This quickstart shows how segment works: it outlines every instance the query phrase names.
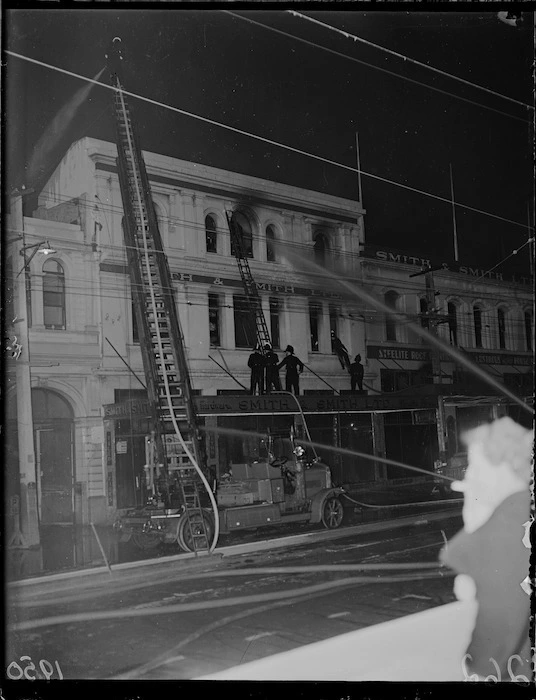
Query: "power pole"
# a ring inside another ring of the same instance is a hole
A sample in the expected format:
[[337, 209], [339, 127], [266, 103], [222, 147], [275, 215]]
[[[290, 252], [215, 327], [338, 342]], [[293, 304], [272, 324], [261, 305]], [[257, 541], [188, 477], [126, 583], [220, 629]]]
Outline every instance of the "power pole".
[[[411, 274], [410, 277], [425, 275], [425, 286], [427, 305], [428, 330], [433, 336], [438, 337], [437, 329], [437, 325], [446, 321], [448, 317], [435, 311], [435, 303], [436, 293], [433, 272], [444, 268], [440, 267], [433, 267], [429, 266], [416, 273]], [[442, 389], [438, 389], [437, 396], [437, 407], [436, 411], [439, 457], [439, 464], [436, 463], [436, 468], [446, 464], [447, 446], [447, 440], [446, 421], [443, 396], [441, 390]], [[434, 385], [442, 385], [441, 357], [439, 348], [434, 344], [431, 348], [432, 372], [433, 381]]]
[[19, 253], [24, 257], [19, 263], [24, 267], [18, 274], [14, 271], [15, 283], [14, 296], [15, 319], [9, 319], [13, 324], [14, 334], [16, 338], [17, 352], [11, 354], [11, 360], [15, 365], [18, 446], [19, 461], [20, 497], [13, 502], [12, 509], [14, 530], [8, 543], [9, 547], [27, 548], [36, 547], [40, 544], [39, 521], [37, 502], [37, 479], [31, 395], [31, 378], [27, 298], [27, 269], [24, 242], [24, 219], [22, 205], [22, 194], [17, 192], [10, 199], [10, 228], [18, 234], [15, 246], [15, 265], [19, 260]]

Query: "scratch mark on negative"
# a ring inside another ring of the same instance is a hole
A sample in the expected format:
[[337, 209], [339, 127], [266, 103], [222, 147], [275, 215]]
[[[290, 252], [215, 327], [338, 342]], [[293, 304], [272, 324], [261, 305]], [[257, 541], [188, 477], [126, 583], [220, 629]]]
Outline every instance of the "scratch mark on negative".
[[254, 635], [245, 638], [245, 641], [250, 642], [255, 641], [261, 638], [269, 636], [272, 636], [276, 633], [272, 632], [265, 632]]

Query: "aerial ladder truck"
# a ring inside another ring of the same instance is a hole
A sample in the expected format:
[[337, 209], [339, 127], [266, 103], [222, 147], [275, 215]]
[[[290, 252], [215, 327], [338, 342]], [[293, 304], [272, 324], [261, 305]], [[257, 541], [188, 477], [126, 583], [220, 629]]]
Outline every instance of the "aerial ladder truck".
[[[213, 550], [217, 540], [218, 524], [217, 504], [206, 475], [205, 458], [193, 401], [184, 342], [174, 297], [171, 276], [159, 231], [144, 160], [120, 78], [123, 56], [120, 39], [115, 37], [107, 56], [111, 83], [115, 91], [115, 112], [118, 174], [124, 211], [123, 228], [135, 313], [140, 336], [140, 345], [149, 401], [152, 412], [152, 435], [147, 440], [147, 480], [153, 492], [153, 504], [132, 516], [143, 521], [145, 531], [135, 533], [141, 546], [158, 543], [159, 529], [169, 530], [169, 522], [174, 519], [177, 527], [171, 532], [185, 550]], [[201, 502], [206, 492], [212, 506], [212, 518]]]
[[[322, 522], [326, 528], [337, 528], [343, 520], [343, 508], [338, 496], [344, 491], [332, 485], [330, 468], [316, 457], [309, 460], [307, 450], [296, 441], [293, 429], [287, 436], [266, 435], [248, 463], [234, 466], [232, 478], [219, 484], [217, 499], [207, 479], [206, 460], [190, 380], [187, 356], [173, 292], [172, 279], [159, 230], [144, 160], [120, 76], [123, 57], [120, 38], [115, 37], [107, 56], [111, 83], [114, 90], [118, 173], [124, 212], [123, 229], [131, 285], [149, 401], [152, 409], [152, 435], [147, 438], [146, 480], [153, 496], [147, 505], [127, 511], [115, 524], [125, 540], [132, 538], [139, 548], [151, 549], [161, 543], [177, 543], [186, 551], [213, 551], [220, 531], [225, 533], [287, 522]], [[232, 214], [226, 213], [234, 251], [249, 307], [255, 315], [256, 341], [261, 350], [271, 342], [260, 297], [250, 269], [241, 231]]]

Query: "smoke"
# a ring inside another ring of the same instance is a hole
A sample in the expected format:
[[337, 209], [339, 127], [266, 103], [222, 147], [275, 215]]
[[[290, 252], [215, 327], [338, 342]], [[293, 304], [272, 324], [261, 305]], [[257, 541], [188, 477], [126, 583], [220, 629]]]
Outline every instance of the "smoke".
[[[95, 83], [87, 83], [72, 95], [68, 102], [64, 104], [42, 134], [35, 146], [26, 173], [26, 180], [27, 184], [35, 183], [45, 172], [50, 163], [53, 152], [64, 137], [70, 124], [78, 111], [89, 95]], [[106, 68], [102, 68], [92, 80], [98, 80]]]
[[386, 315], [390, 315], [398, 323], [404, 324], [430, 345], [450, 356], [451, 360], [464, 367], [474, 375], [530, 413], [534, 413], [533, 409], [504, 385], [479, 367], [460, 351], [409, 319], [408, 315], [394, 310], [382, 301], [368, 292], [361, 286], [347, 280], [352, 278], [347, 265], [340, 261], [335, 270], [330, 270], [309, 259], [302, 251], [295, 250], [290, 246], [277, 242], [276, 246], [280, 251], [281, 256], [286, 258], [294, 267], [296, 271], [314, 279], [317, 286], [333, 293], [338, 291], [341, 295], [358, 299], [367, 305]]

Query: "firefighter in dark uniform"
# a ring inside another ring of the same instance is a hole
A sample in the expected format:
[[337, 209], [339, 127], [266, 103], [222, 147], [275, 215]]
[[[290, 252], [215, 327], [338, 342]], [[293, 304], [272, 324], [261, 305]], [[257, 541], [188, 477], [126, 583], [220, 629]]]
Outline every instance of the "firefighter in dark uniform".
[[354, 361], [350, 366], [350, 370], [351, 390], [353, 393], [356, 389], [356, 384], [359, 391], [363, 391], [363, 384], [364, 368], [361, 362], [361, 355], [357, 354]]
[[304, 366], [301, 360], [294, 355], [294, 347], [288, 344], [285, 350], [286, 356], [277, 366], [277, 370], [285, 366], [286, 368], [286, 392], [292, 392], [296, 395], [299, 395], [299, 375], [303, 372]]
[[264, 379], [265, 359], [261, 352], [259, 347], [255, 346], [253, 353], [249, 356], [248, 365], [251, 369], [251, 373], [250, 392], [254, 396], [257, 390], [259, 395], [264, 394]]
[[264, 354], [265, 364], [265, 385], [266, 393], [270, 393], [272, 386], [274, 391], [281, 391], [281, 385], [278, 368], [279, 359], [277, 354], [273, 350], [269, 344], [266, 344], [264, 348], [265, 352]]

